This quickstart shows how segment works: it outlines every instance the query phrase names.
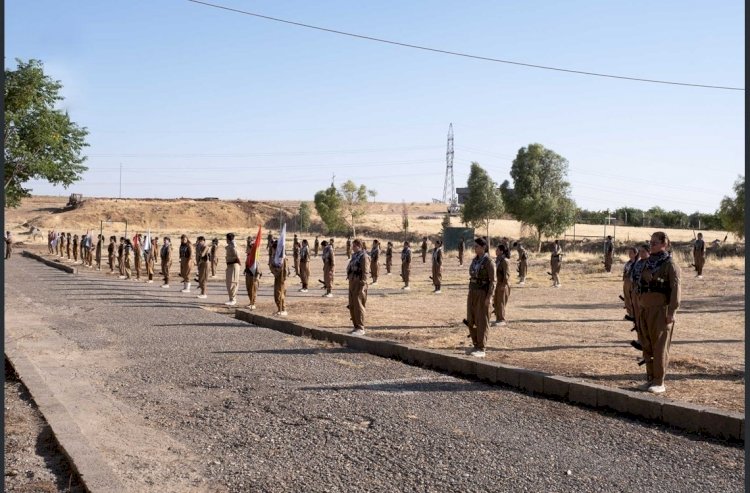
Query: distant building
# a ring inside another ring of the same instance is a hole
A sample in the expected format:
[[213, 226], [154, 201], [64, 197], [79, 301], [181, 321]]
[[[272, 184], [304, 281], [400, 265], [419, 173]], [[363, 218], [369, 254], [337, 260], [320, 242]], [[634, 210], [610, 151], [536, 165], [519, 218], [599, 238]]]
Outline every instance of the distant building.
[[456, 188], [456, 191], [458, 199], [458, 204], [464, 204], [468, 195], [469, 191], [468, 187], [464, 187], [466, 188]]

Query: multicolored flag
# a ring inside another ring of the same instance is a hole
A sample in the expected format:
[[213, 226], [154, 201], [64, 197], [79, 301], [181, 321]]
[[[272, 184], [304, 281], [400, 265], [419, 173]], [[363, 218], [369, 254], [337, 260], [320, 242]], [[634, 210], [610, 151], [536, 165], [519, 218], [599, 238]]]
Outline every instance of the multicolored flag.
[[273, 265], [277, 267], [281, 267], [283, 260], [285, 256], [285, 246], [286, 226], [285, 222], [282, 226], [278, 240], [277, 247], [273, 260]]
[[251, 249], [247, 256], [246, 263], [246, 269], [254, 275], [256, 275], [257, 271], [258, 263], [258, 259], [260, 251], [261, 238], [261, 227], [259, 226], [258, 232], [256, 236], [255, 240]]

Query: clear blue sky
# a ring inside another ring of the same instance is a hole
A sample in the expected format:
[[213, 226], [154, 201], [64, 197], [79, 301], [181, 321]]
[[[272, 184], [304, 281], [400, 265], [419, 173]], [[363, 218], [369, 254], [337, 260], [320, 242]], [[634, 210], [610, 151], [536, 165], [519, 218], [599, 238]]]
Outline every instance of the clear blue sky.
[[[89, 129], [88, 169], [83, 180], [66, 190], [36, 181], [31, 184], [35, 194], [83, 193], [88, 196], [118, 196], [121, 162], [123, 197], [203, 197], [311, 200], [316, 190], [350, 179], [378, 190], [377, 201], [425, 201], [443, 196], [447, 125], [455, 125], [455, 185], [465, 185], [471, 160], [479, 162], [498, 183], [509, 178], [510, 165], [519, 148], [538, 141], [569, 159], [573, 197], [582, 208], [599, 209], [633, 206], [713, 212], [744, 169], [744, 92], [650, 84], [567, 74], [425, 52], [291, 26], [177, 0], [94, 1], [90, 0], [9, 0], [5, 3], [6, 67], [15, 67], [14, 59], [41, 58], [49, 75], [63, 82], [64, 105], [75, 121]], [[637, 77], [744, 88], [744, 1], [478, 1], [470, 2], [385, 0], [380, 2], [320, 1], [214, 0], [222, 5], [329, 28], [447, 50], [543, 65]]]

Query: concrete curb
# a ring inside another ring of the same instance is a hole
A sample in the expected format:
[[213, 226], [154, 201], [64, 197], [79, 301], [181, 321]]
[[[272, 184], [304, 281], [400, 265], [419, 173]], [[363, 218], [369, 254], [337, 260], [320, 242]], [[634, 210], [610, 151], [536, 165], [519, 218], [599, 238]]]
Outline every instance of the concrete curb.
[[52, 267], [63, 271], [68, 273], [75, 274], [77, 273], [77, 268], [69, 266], [63, 264], [58, 261], [52, 261], [45, 258], [37, 254], [24, 250], [22, 251], [22, 256], [31, 258]]
[[400, 360], [410, 364], [447, 372], [496, 384], [502, 384], [537, 395], [549, 397], [598, 409], [604, 409], [715, 438], [744, 443], [744, 414], [679, 402], [641, 392], [636, 392], [590, 383], [581, 379], [565, 377], [462, 356], [429, 349], [409, 346], [386, 340], [347, 334], [299, 324], [283, 319], [261, 315], [239, 308], [235, 313], [236, 318], [255, 325], [297, 336], [303, 336], [344, 345], [353, 349], [383, 357]]
[[5, 355], [11, 365], [32, 396], [38, 408], [50, 427], [58, 443], [61, 450], [68, 460], [72, 469], [77, 473], [87, 491], [93, 493], [103, 492], [112, 493], [126, 492], [122, 484], [96, 450], [91, 446], [66, 409], [55, 397], [34, 365], [29, 359], [9, 343], [5, 348]]

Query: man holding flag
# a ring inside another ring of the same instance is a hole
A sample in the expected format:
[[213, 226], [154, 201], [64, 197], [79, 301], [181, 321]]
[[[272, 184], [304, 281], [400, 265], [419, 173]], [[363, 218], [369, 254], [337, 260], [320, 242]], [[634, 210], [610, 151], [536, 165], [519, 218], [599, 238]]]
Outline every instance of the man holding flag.
[[286, 225], [283, 223], [279, 238], [273, 242], [274, 247], [271, 264], [271, 270], [275, 278], [274, 285], [274, 298], [278, 311], [275, 315], [283, 316], [287, 315], [285, 304], [285, 282], [288, 276], [288, 263], [285, 254], [285, 247]]
[[249, 299], [248, 310], [255, 310], [255, 305], [259, 281], [262, 274], [260, 271], [260, 265], [258, 261], [261, 245], [261, 227], [259, 227], [258, 232], [254, 240], [250, 236], [247, 246], [245, 268], [244, 272], [246, 281], [246, 287]]
[[146, 270], [148, 278], [147, 283], [153, 283], [154, 267], [155, 264], [154, 259], [155, 254], [150, 233], [150, 229], [149, 229], [143, 243], [143, 247], [145, 259]]

